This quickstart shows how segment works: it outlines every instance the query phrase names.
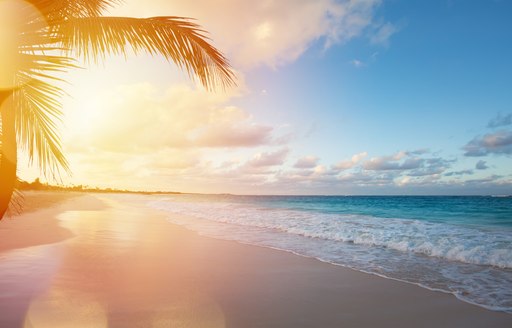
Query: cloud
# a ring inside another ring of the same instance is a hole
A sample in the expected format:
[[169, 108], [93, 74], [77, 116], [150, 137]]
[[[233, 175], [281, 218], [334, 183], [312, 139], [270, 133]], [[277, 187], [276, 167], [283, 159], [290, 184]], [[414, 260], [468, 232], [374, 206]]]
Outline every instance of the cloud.
[[[187, 84], [177, 84], [167, 88], [160, 88], [148, 82], [99, 90], [93, 99], [102, 99], [84, 107], [67, 110], [69, 128], [64, 135], [63, 142], [64, 149], [68, 156], [75, 175], [69, 179], [70, 183], [134, 189], [167, 190], [179, 190], [191, 192], [212, 192], [220, 190], [217, 182], [227, 180], [222, 175], [234, 174], [229, 178], [246, 183], [265, 183], [266, 179], [251, 176], [258, 174], [262, 175], [283, 164], [288, 152], [286, 147], [274, 151], [260, 152], [245, 162], [243, 158], [251, 148], [264, 147], [274, 147], [279, 142], [285, 146], [284, 140], [273, 127], [258, 123], [248, 111], [230, 104], [239, 94], [240, 90], [228, 90], [224, 93], [211, 93]], [[222, 166], [228, 159], [231, 164]]]
[[352, 156], [350, 160], [346, 161], [342, 161], [338, 163], [333, 166], [333, 169], [338, 171], [345, 170], [352, 168], [368, 155], [368, 153], [366, 152], [362, 152]]
[[411, 151], [404, 152], [408, 155], [423, 155], [431, 152], [429, 151], [431, 150], [424, 148], [423, 149], [419, 149]]
[[410, 176], [414, 176], [418, 177], [423, 176], [435, 176], [440, 174], [450, 168], [452, 161], [441, 158], [430, 158], [426, 159], [422, 162], [420, 167], [412, 171], [407, 173]]
[[275, 151], [269, 152], [260, 152], [253, 155], [252, 157], [238, 165], [238, 163], [228, 163], [228, 165], [222, 165], [219, 167], [210, 167], [207, 171], [203, 172], [201, 179], [208, 178], [212, 179], [215, 181], [226, 181], [228, 180], [234, 183], [238, 182], [239, 184], [237, 188], [247, 187], [247, 185], [262, 185], [267, 184], [275, 179], [276, 174], [278, 174], [280, 168], [285, 162], [289, 152], [289, 148], [282, 148]]
[[480, 170], [485, 170], [489, 168], [489, 167], [486, 163], [486, 161], [482, 160], [480, 160], [476, 163], [475, 168], [475, 169]]
[[266, 167], [282, 165], [284, 162], [289, 152], [290, 149], [284, 148], [273, 152], [269, 152], [259, 153], [255, 154], [251, 160], [247, 162], [246, 166], [255, 167]]
[[387, 172], [375, 174], [368, 172], [354, 172], [346, 174], [340, 175], [336, 180], [344, 184], [349, 184], [359, 186], [390, 186], [394, 184], [394, 180], [397, 176], [393, 173]]
[[70, 134], [68, 143], [73, 149], [90, 147], [115, 152], [140, 152], [158, 150], [164, 148], [194, 148], [253, 147], [271, 144], [274, 139], [272, 135], [275, 130], [270, 126], [258, 124], [248, 112], [241, 108], [227, 104], [234, 95], [218, 93], [210, 93], [200, 88], [194, 88], [185, 84], [175, 85], [164, 90], [147, 83], [142, 83], [119, 87], [116, 91], [105, 90], [106, 96], [97, 96], [106, 101], [89, 110], [101, 113], [96, 117], [87, 118], [87, 111], [77, 112], [76, 120], [84, 120], [82, 129], [76, 129], [67, 133]]
[[422, 177], [427, 176], [434, 177], [446, 171], [450, 166], [451, 161], [439, 157], [427, 158], [418, 157], [417, 154], [427, 154], [428, 150], [416, 150], [414, 151], [402, 151], [392, 155], [388, 156], [375, 157], [364, 163], [362, 167], [366, 170], [373, 171], [391, 171], [399, 174], [403, 173], [411, 177]]
[[370, 42], [373, 44], [388, 45], [390, 37], [394, 34], [399, 30], [396, 26], [391, 23], [387, 22], [379, 26], [376, 30], [370, 37]]
[[[149, 154], [134, 155], [92, 151], [90, 156], [83, 156], [83, 160], [87, 160], [98, 185], [104, 185], [105, 181], [117, 186], [130, 188], [125, 176], [131, 176], [130, 183], [138, 183], [146, 186], [138, 189], [171, 190], [190, 192], [225, 192], [247, 194], [319, 194], [395, 194], [400, 193], [428, 194], [437, 193], [458, 194], [471, 193], [476, 190], [480, 193], [491, 193], [495, 194], [510, 193], [511, 180], [497, 175], [481, 179], [466, 180], [472, 169], [443, 173], [450, 165], [452, 161], [440, 158], [421, 158], [422, 164], [418, 169], [392, 170], [363, 170], [361, 161], [349, 171], [340, 172], [320, 164], [309, 168], [288, 168], [286, 161], [289, 152], [289, 148], [281, 148], [270, 151], [259, 152], [250, 156], [237, 154], [228, 161], [213, 161], [212, 158], [225, 159], [225, 150], [209, 149], [187, 149], [179, 148], [164, 150]], [[395, 158], [402, 167], [416, 167], [417, 165], [408, 166], [403, 164], [413, 158], [404, 151], [393, 155], [382, 157]], [[80, 170], [79, 174], [90, 173], [86, 170]], [[116, 169], [112, 168], [112, 163], [116, 163]], [[87, 167], [85, 162], [81, 167]]]
[[463, 147], [465, 151], [464, 155], [471, 157], [478, 157], [485, 156], [491, 154], [499, 154], [512, 155], [512, 131], [507, 131], [503, 130], [493, 133], [487, 134], [482, 137], [476, 137]]
[[455, 176], [470, 175], [474, 174], [473, 170], [468, 169], [468, 170], [455, 171], [446, 173], [445, 172], [444, 176]]
[[417, 158], [409, 158], [402, 162], [399, 162], [409, 154], [406, 152], [399, 152], [395, 154], [390, 156], [375, 157], [364, 163], [363, 168], [367, 170], [381, 171], [384, 170], [408, 170], [413, 169], [420, 168], [424, 161], [423, 159]]
[[319, 159], [317, 158], [319, 157], [311, 156], [306, 156], [297, 160], [297, 161], [294, 165], [295, 168], [307, 169], [316, 167]]
[[420, 168], [424, 161], [423, 159], [417, 158], [410, 158], [401, 163], [395, 162], [381, 161], [377, 159], [373, 159], [365, 165], [365, 169], [370, 170], [408, 170]]
[[494, 128], [503, 126], [512, 125], [512, 113], [503, 116], [501, 113], [496, 117], [490, 121], [489, 120], [488, 127], [490, 128]]
[[357, 68], [360, 68], [365, 66], [365, 63], [360, 60], [356, 59], [355, 59], [351, 61], [350, 60], [350, 64]]
[[[464, 182], [465, 184], [470, 185], [474, 185], [485, 184], [494, 183], [498, 180], [503, 178], [503, 176], [494, 174], [495, 175], [491, 175], [485, 178], [468, 180]], [[506, 183], [510, 184], [510, 181], [506, 182]]]
[[[113, 15], [152, 16], [171, 15], [197, 18], [199, 23], [209, 31], [216, 45], [223, 50], [238, 68], [250, 68], [261, 65], [274, 67], [286, 64], [294, 61], [309, 48], [314, 41], [322, 40], [326, 48], [334, 44], [345, 42], [360, 35], [372, 23], [374, 12], [381, 0], [356, 0], [346, 1], [324, 0], [290, 0], [268, 1], [224, 0], [221, 3], [207, 0], [188, 1], [174, 0], [155, 0], [148, 2], [130, 0], [113, 11]], [[392, 32], [392, 25], [383, 24], [378, 31], [375, 37], [376, 42], [384, 41]]]
[[[393, 190], [401, 194], [406, 190], [419, 190], [416, 188], [435, 188], [443, 185], [442, 173], [449, 169], [454, 160], [449, 160], [438, 157], [429, 157], [424, 155], [431, 153], [426, 148], [410, 151], [401, 151], [388, 156], [375, 157], [367, 161], [363, 160], [368, 154], [364, 152], [355, 155], [349, 160], [342, 161], [334, 165], [329, 169], [323, 165], [302, 169], [288, 170], [281, 168], [271, 184], [275, 186], [280, 186], [280, 190], [286, 190], [304, 193], [308, 190], [328, 190], [332, 192], [337, 190], [352, 193], [356, 191], [363, 193], [373, 193], [377, 192], [389, 193]], [[448, 173], [447, 176], [470, 174], [470, 171], [462, 172]]]

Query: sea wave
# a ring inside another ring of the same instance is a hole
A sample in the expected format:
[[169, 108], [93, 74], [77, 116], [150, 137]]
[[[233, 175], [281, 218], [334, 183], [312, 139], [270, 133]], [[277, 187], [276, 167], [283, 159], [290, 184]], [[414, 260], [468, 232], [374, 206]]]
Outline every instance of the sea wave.
[[512, 268], [512, 242], [510, 231], [503, 231], [486, 227], [472, 227], [429, 222], [417, 220], [396, 219], [359, 215], [335, 214], [260, 207], [248, 204], [226, 203], [203, 203], [162, 200], [151, 202], [151, 207], [182, 215], [192, 216], [199, 219], [231, 224], [269, 229], [301, 236], [374, 247], [381, 247], [403, 252], [418, 254], [471, 264], [494, 266], [500, 268]]
[[506, 227], [459, 225], [418, 220], [386, 218], [362, 215], [337, 214], [292, 208], [277, 207], [258, 200], [251, 202], [220, 200], [206, 201], [206, 197], [148, 199], [149, 206], [169, 213], [168, 220], [172, 223], [180, 225], [206, 236], [287, 251], [301, 256], [312, 257], [322, 261], [387, 278], [414, 284], [431, 290], [447, 292], [466, 302], [492, 310], [512, 313], [512, 246], [512, 231]]

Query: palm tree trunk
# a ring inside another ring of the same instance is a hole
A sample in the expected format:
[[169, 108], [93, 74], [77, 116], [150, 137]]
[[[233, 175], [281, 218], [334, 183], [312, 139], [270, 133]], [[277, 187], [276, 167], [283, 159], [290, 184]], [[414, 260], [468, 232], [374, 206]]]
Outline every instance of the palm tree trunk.
[[4, 217], [10, 202], [12, 194], [13, 194], [16, 181], [17, 151], [15, 124], [15, 116], [13, 108], [10, 104], [10, 101], [7, 100], [12, 93], [9, 89], [4, 91], [0, 91], [0, 118], [1, 124], [0, 147], [0, 220]]

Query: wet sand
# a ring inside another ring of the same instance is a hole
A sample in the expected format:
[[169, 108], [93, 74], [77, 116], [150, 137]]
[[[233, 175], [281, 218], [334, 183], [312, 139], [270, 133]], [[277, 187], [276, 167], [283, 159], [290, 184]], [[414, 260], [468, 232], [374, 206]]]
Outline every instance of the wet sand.
[[[415, 286], [370, 275], [280, 251], [204, 237], [166, 221], [163, 214], [145, 207], [142, 200], [149, 196], [104, 194], [76, 194], [71, 197], [55, 195], [56, 201], [16, 218], [0, 223], [0, 327], [141, 327], [428, 327], [512, 327], [512, 315], [489, 311], [460, 301], [451, 295], [431, 291]], [[37, 204], [38, 197], [48, 197], [46, 193], [30, 194], [32, 204]]]

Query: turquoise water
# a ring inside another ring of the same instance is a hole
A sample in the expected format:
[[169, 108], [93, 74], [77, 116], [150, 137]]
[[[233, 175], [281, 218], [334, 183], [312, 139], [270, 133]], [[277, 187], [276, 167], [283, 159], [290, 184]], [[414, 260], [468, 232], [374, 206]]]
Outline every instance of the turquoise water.
[[[512, 313], [512, 197], [472, 196], [247, 196], [218, 195], [174, 195], [151, 197], [150, 206], [170, 213], [169, 220], [208, 236], [278, 249], [389, 278], [415, 284], [430, 289], [451, 293], [460, 299], [490, 309]], [[185, 215], [189, 218], [173, 216], [172, 213]]]
[[495, 225], [512, 227], [512, 197], [480, 196], [204, 196], [210, 199], [217, 198], [222, 201], [259, 204], [274, 208], [285, 208], [306, 211], [340, 214], [354, 214], [372, 216], [379, 218], [389, 218], [412, 219], [453, 224], [484, 225]]

